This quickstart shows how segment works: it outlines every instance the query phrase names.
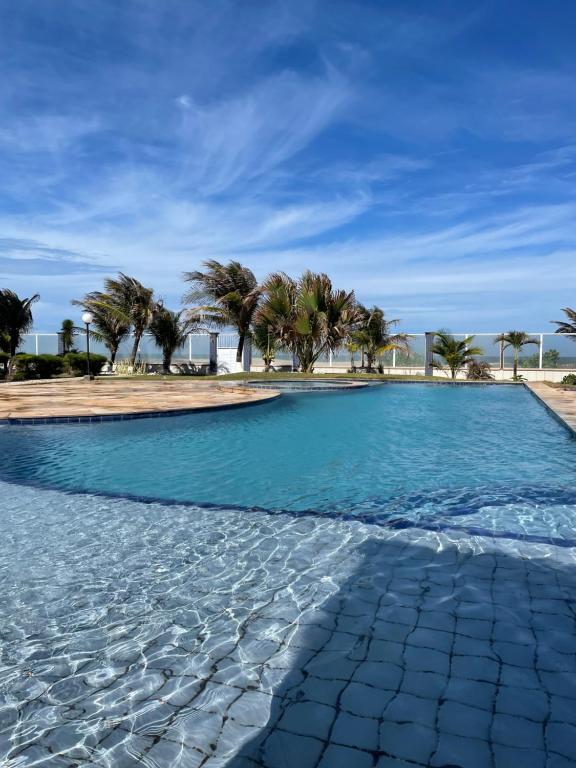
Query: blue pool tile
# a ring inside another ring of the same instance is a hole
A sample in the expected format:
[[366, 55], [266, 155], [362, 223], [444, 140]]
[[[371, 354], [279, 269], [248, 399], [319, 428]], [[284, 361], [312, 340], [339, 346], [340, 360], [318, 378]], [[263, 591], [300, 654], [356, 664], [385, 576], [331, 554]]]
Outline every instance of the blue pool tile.
[[506, 746], [529, 749], [544, 750], [544, 730], [541, 722], [535, 722], [524, 717], [513, 716], [496, 712], [493, 718], [492, 725], [492, 737], [494, 741]]
[[331, 741], [337, 744], [356, 748], [371, 751], [377, 750], [379, 737], [378, 720], [354, 715], [347, 712], [341, 712], [337, 717], [330, 735]]
[[489, 743], [480, 739], [464, 737], [445, 733], [440, 733], [436, 750], [429, 764], [434, 768], [444, 768], [448, 766], [462, 766], [466, 768], [485, 768], [492, 765], [492, 756]]
[[296, 764], [300, 768], [316, 768], [321, 755], [324, 749], [324, 745], [322, 741], [311, 737], [297, 736], [276, 730], [266, 739], [263, 750], [263, 760], [260, 764], [268, 768], [276, 768], [283, 765], [291, 766]]
[[413, 722], [433, 729], [435, 726], [438, 708], [437, 702], [428, 698], [401, 692], [397, 694], [386, 708], [384, 715], [385, 719], [399, 723]]
[[387, 706], [396, 694], [391, 690], [384, 690], [372, 686], [359, 683], [352, 682], [345, 687], [340, 700], [340, 707], [344, 710], [357, 715], [370, 718], [380, 718]]
[[443, 702], [439, 709], [438, 724], [440, 731], [463, 737], [479, 738], [487, 741], [489, 739], [492, 720], [492, 711], [482, 709], [458, 702], [448, 700]]
[[546, 728], [546, 737], [551, 750], [569, 760], [576, 762], [576, 726], [568, 723], [562, 723], [550, 722]]
[[337, 745], [330, 744], [324, 753], [317, 768], [373, 768], [373, 760], [372, 755], [368, 752]]
[[426, 765], [428, 764], [437, 742], [437, 735], [434, 729], [412, 723], [400, 723], [384, 721], [380, 727], [380, 750], [391, 756]]
[[336, 710], [332, 707], [321, 704], [306, 702], [301, 703], [290, 703], [287, 707], [279, 722], [279, 729], [303, 736], [313, 736], [323, 739], [327, 737], [333, 722], [336, 716]]

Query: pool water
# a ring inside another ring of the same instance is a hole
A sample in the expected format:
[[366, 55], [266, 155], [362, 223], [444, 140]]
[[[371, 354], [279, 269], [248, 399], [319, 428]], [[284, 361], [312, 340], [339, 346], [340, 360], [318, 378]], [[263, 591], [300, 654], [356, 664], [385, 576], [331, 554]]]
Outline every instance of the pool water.
[[546, 533], [531, 511], [545, 500], [548, 505], [560, 506], [575, 501], [576, 441], [524, 388], [508, 386], [432, 386], [424, 384], [390, 384], [353, 391], [290, 395], [258, 407], [177, 417], [86, 425], [58, 425], [0, 428], [0, 451], [3, 456], [0, 478], [60, 489], [217, 506], [227, 506], [355, 517], [370, 522], [415, 521], [466, 515], [485, 517], [502, 519], [506, 505], [525, 504], [524, 515], [534, 533]]

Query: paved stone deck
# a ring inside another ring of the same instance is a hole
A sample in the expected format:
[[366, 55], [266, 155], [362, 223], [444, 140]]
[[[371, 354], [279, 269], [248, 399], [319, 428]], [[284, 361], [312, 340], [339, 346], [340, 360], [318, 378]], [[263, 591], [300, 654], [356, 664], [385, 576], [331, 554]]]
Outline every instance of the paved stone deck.
[[535, 394], [553, 411], [576, 433], [576, 390], [568, 390], [553, 387], [541, 382], [532, 382], [527, 384], [530, 390]]
[[276, 393], [269, 390], [258, 390], [225, 383], [177, 380], [173, 381], [115, 380], [99, 379], [92, 381], [70, 379], [38, 382], [7, 383], [0, 386], [0, 419], [30, 419], [108, 416], [118, 414], [214, 408], [252, 403], [275, 398]]

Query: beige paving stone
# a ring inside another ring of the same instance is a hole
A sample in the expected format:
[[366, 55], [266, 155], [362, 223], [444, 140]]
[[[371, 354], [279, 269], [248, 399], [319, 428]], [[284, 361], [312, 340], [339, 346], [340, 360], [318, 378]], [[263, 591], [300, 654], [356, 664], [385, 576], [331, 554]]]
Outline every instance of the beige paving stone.
[[37, 382], [7, 383], [0, 385], [0, 419], [13, 418], [39, 418], [110, 415], [186, 409], [215, 408], [269, 400], [279, 396], [274, 390], [259, 390], [228, 383], [192, 381], [179, 379], [156, 381], [116, 379], [97, 379], [91, 382], [80, 379], [68, 379]]

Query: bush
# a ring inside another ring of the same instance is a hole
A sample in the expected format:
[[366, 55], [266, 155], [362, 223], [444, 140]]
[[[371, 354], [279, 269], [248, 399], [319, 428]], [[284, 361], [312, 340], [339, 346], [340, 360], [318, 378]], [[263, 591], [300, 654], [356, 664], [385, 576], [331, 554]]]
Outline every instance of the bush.
[[[86, 375], [86, 353], [70, 352], [63, 356], [64, 366], [74, 375]], [[90, 373], [95, 376], [99, 374], [102, 368], [107, 361], [106, 356], [95, 354], [90, 354]]]
[[494, 377], [491, 371], [491, 367], [489, 363], [485, 361], [479, 361], [473, 360], [468, 365], [466, 376], [467, 380], [492, 380]]
[[39, 355], [25, 354], [18, 354], [14, 359], [12, 378], [14, 380], [47, 379], [62, 373], [64, 367], [62, 358], [55, 355], [43, 354]]
[[576, 386], [576, 374], [571, 373], [573, 374], [568, 374], [564, 376], [561, 383], [563, 384]]

